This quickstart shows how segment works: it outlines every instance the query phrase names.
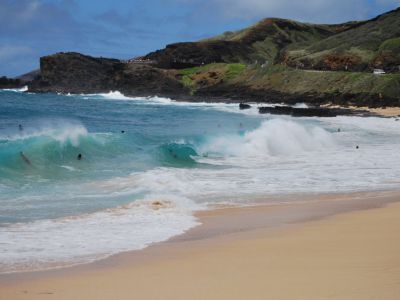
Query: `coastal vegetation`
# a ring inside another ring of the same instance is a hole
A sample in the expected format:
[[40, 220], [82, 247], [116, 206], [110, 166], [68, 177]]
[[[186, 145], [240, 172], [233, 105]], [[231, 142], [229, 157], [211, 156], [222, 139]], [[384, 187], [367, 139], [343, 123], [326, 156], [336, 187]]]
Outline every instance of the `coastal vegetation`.
[[400, 8], [370, 20], [331, 25], [302, 23], [296, 21], [273, 18], [264, 19], [252, 26], [235, 32], [226, 32], [221, 35], [196, 42], [188, 42], [172, 44], [163, 49], [126, 61], [91, 57], [75, 53], [60, 53], [41, 58], [41, 67], [40, 76], [35, 78], [29, 85], [30, 91], [37, 92], [95, 93], [116, 90], [128, 95], [142, 96], [155, 94], [168, 97], [207, 101], [227, 100], [232, 101], [248, 100], [262, 102], [305, 102], [318, 105], [329, 103], [348, 105], [377, 107], [390, 106], [400, 106]]

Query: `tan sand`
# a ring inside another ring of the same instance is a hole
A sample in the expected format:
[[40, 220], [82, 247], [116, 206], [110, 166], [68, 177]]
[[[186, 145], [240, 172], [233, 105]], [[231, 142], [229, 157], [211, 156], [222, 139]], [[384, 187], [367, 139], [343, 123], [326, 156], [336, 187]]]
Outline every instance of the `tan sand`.
[[[363, 299], [376, 299], [395, 300], [400, 299], [400, 203], [394, 203], [385, 207], [346, 213], [324, 219], [273, 229], [260, 228], [219, 235], [203, 239], [190, 239], [178, 242], [167, 243], [160, 247], [151, 247], [135, 256], [128, 254], [104, 264], [52, 273], [29, 276], [23, 279], [0, 282], [0, 299], [177, 299], [275, 299]], [[203, 218], [213, 218], [218, 214], [239, 215], [259, 212], [263, 208], [248, 208], [241, 211], [237, 209], [232, 210], [226, 209], [206, 214]]]
[[351, 107], [349, 108], [355, 109], [366, 110], [381, 116], [390, 117], [400, 117], [400, 107], [395, 107], [377, 108], [359, 107]]
[[379, 116], [388, 117], [400, 117], [400, 107], [392, 107], [378, 108], [360, 107], [352, 106], [344, 107], [336, 105], [324, 105], [325, 107], [336, 108], [349, 108], [354, 110], [367, 111], [368, 111], [375, 114]]

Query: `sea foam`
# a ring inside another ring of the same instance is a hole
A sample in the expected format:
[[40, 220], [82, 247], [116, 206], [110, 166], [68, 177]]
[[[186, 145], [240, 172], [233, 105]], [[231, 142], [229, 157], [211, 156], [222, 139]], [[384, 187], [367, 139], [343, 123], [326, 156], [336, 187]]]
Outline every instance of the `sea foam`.
[[2, 246], [0, 250], [0, 273], [6, 273], [31, 270], [39, 270], [83, 263], [106, 257], [119, 252], [142, 249], [150, 244], [163, 241], [180, 234], [197, 225], [198, 221], [192, 216], [191, 211], [185, 206], [179, 205], [180, 199], [175, 196], [175, 201], [171, 200], [165, 201], [165, 196], [160, 196], [155, 198], [138, 200], [130, 204], [90, 214], [51, 220], [44, 220], [28, 223], [22, 223], [0, 228], [0, 242]]

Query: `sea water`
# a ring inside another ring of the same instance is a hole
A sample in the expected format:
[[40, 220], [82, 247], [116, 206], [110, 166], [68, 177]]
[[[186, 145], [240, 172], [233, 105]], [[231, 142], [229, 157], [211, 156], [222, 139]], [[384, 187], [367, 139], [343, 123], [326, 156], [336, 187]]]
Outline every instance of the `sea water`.
[[256, 106], [248, 110], [240, 111], [237, 104], [206, 103], [186, 103], [158, 97], [130, 98], [116, 92], [92, 95], [30, 94], [20, 90], [2, 90], [0, 94], [0, 272], [8, 272], [45, 269], [88, 262], [124, 251], [141, 249], [153, 243], [163, 241], [180, 234], [199, 224], [192, 212], [220, 204], [247, 205], [260, 199], [276, 203], [281, 195], [298, 195], [306, 193], [344, 192], [392, 189], [399, 187], [400, 169], [400, 123], [395, 118], [355, 117], [315, 118], [293, 118], [286, 116], [258, 115]]

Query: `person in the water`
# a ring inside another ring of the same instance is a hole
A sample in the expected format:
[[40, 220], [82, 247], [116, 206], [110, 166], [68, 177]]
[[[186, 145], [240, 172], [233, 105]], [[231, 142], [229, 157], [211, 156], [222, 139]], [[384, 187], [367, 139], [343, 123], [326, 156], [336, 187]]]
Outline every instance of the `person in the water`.
[[80, 152], [77, 157], [77, 160], [82, 160], [82, 155]]
[[20, 154], [21, 157], [24, 162], [29, 165], [32, 165], [31, 161], [30, 161], [26, 155], [21, 151]]
[[18, 127], [20, 132], [22, 132], [24, 130], [22, 125], [20, 123]]

